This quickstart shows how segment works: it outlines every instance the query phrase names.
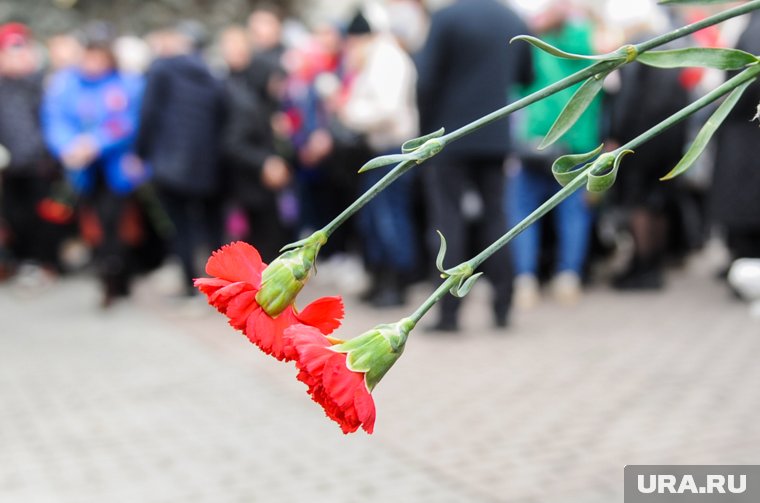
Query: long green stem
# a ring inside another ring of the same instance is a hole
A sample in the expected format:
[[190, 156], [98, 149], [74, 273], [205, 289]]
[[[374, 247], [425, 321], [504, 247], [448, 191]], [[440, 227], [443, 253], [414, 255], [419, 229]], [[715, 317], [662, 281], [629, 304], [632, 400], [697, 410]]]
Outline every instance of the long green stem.
[[[478, 268], [481, 264], [527, 228], [545, 215], [576, 191], [586, 185], [589, 176], [597, 167], [591, 162], [580, 174], [500, 238], [473, 258], [448, 270], [466, 269], [472, 271]], [[615, 157], [625, 150], [630, 150], [638, 147], [657, 135], [722, 97], [743, 84], [760, 76], [760, 65], [756, 63], [717, 88], [615, 150], [607, 154]], [[439, 301], [440, 301], [460, 279], [453, 276], [446, 279], [423, 303], [410, 317], [417, 322]]]
[[729, 19], [751, 12], [760, 8], [760, 0], [753, 0], [739, 6], [720, 12], [697, 22], [678, 28], [667, 33], [636, 45], [636, 48], [639, 53], [658, 47], [703, 29], [723, 22]]
[[455, 285], [456, 281], [455, 277], [449, 277], [421, 304], [413, 314], [408, 317], [413, 320], [416, 325], [426, 313], [449, 292], [451, 288]]
[[392, 170], [345, 209], [321, 230], [328, 236], [329, 236], [339, 227], [355, 213], [365, 205], [373, 198], [402, 175], [417, 164], [413, 161], [404, 161], [395, 166]]
[[[598, 62], [563, 79], [455, 130], [438, 139], [444, 147], [450, 143], [470, 134], [487, 125], [502, 119], [519, 110], [596, 75], [602, 74], [631, 61], [609, 60]], [[698, 22], [690, 24], [644, 42], [635, 46], [637, 53], [641, 53], [732, 18], [760, 9], [760, 0], [753, 0], [742, 5], [716, 14]], [[400, 163], [322, 229], [328, 237], [341, 225], [378, 194], [402, 175], [416, 165], [417, 161], [409, 160]]]

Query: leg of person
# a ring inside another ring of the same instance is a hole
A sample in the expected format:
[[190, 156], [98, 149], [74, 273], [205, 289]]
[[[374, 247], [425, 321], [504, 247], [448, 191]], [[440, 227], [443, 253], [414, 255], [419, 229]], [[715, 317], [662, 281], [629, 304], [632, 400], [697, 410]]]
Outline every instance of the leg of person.
[[159, 196], [166, 212], [174, 227], [175, 231], [172, 241], [173, 249], [181, 264], [183, 276], [183, 295], [193, 296], [197, 292], [193, 286], [193, 280], [197, 276], [194, 264], [194, 238], [195, 232], [191, 210], [191, 198], [166, 187], [158, 187]]
[[249, 207], [244, 209], [248, 220], [249, 230], [249, 234], [246, 240], [258, 249], [261, 256], [265, 263], [269, 263], [279, 256], [281, 248], [287, 243], [288, 237], [287, 232], [280, 220], [279, 214], [276, 201], [272, 200], [269, 205], [265, 203], [256, 207]]
[[[378, 227], [378, 221], [382, 219], [382, 214], [385, 210], [388, 188], [379, 194], [360, 210], [357, 216], [357, 229], [362, 238], [362, 249], [363, 259], [370, 276], [370, 283], [367, 289], [360, 294], [360, 300], [367, 302], [372, 302], [385, 284], [385, 277], [386, 273], [384, 259], [386, 255], [380, 239], [380, 231]], [[377, 169], [364, 174], [359, 188], [362, 192], [366, 191], [386, 174], [388, 169]]]
[[120, 238], [119, 230], [126, 203], [124, 198], [111, 192], [104, 186], [99, 186], [94, 197], [95, 208], [102, 230], [102, 239], [95, 251], [97, 266], [104, 290], [102, 306], [109, 307], [116, 298], [128, 296], [129, 292], [129, 273], [127, 259], [129, 251]]
[[644, 207], [637, 207], [632, 210], [630, 218], [630, 225], [634, 243], [634, 256], [631, 266], [613, 281], [613, 287], [622, 290], [652, 290], [662, 288], [664, 284], [663, 267], [662, 261], [667, 235], [668, 224], [667, 217], [663, 212]]
[[760, 258], [760, 230], [751, 228], [728, 227], [727, 232], [727, 245], [731, 254], [732, 260], [743, 258]]
[[203, 198], [200, 203], [200, 207], [202, 214], [204, 225], [203, 234], [206, 244], [211, 250], [215, 250], [222, 246], [224, 239], [224, 204], [222, 196], [219, 193], [211, 196]]
[[[483, 200], [484, 212], [484, 217], [480, 225], [480, 250], [496, 241], [507, 232], [507, 224], [503, 201], [504, 201], [505, 176], [503, 168], [504, 158], [496, 158], [479, 160], [468, 165], [468, 171], [474, 175], [476, 184]], [[483, 264], [482, 269], [493, 285], [493, 310], [496, 327], [504, 327], [508, 325], [509, 311], [512, 300], [514, 275], [510, 253], [508, 247], [504, 247], [493, 255]]]
[[[540, 252], [540, 229], [539, 224], [530, 226], [513, 239], [511, 249], [516, 277], [514, 283], [514, 301], [517, 308], [527, 309], [535, 306], [540, 299], [539, 283], [537, 278], [538, 260]], [[507, 193], [506, 204], [509, 226], [515, 226], [532, 212], [543, 202], [545, 190], [539, 175], [523, 166], [507, 180]]]
[[8, 226], [10, 232], [9, 247], [14, 259], [18, 261], [34, 259], [34, 235], [40, 231], [35, 225], [36, 221], [35, 216], [36, 212], [35, 203], [36, 196], [33, 189], [33, 178], [25, 176], [5, 176], [3, 180], [2, 192], [3, 216]]
[[[433, 159], [428, 167], [423, 171], [425, 195], [428, 206], [428, 213], [430, 233], [431, 237], [436, 230], [442, 233], [447, 241], [447, 252], [443, 266], [447, 268], [458, 264], [466, 258], [466, 225], [461, 205], [466, 179], [466, 167], [459, 162], [450, 159], [444, 160]], [[439, 315], [437, 323], [431, 328], [435, 330], [452, 332], [458, 330], [458, 310], [461, 300], [447, 294], [439, 304]], [[438, 243], [431, 240], [431, 247], [432, 257], [438, 253]]]
[[373, 300], [373, 304], [377, 307], [388, 307], [402, 305], [405, 299], [405, 277], [409, 277], [416, 264], [415, 236], [412, 224], [411, 205], [410, 197], [413, 178], [413, 173], [407, 173], [376, 197], [376, 207], [373, 213], [374, 225], [382, 255], [382, 262], [386, 269], [381, 288]]
[[572, 194], [556, 208], [556, 215], [558, 242], [558, 262], [555, 277], [553, 283], [553, 293], [559, 302], [569, 304], [573, 304], [579, 300], [581, 293], [581, 276], [586, 259], [588, 249], [592, 219], [591, 212], [586, 203], [584, 191], [577, 191]]

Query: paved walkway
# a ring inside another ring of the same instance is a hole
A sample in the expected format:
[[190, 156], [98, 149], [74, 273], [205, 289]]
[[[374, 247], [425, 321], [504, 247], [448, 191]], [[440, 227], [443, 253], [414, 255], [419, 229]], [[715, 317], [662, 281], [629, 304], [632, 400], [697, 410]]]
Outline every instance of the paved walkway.
[[[675, 273], [665, 294], [616, 295], [602, 288], [592, 290], [575, 310], [545, 302], [536, 310], [515, 315], [510, 331], [492, 331], [485, 287], [478, 285], [465, 306], [465, 332], [459, 337], [433, 337], [418, 330], [411, 337], [405, 354], [375, 391], [378, 414], [375, 434], [344, 436], [307, 397], [292, 368], [262, 355], [206, 305], [174, 305], [144, 283], [135, 302], [100, 313], [93, 284], [86, 278], [68, 279], [45, 291], [30, 293], [4, 284], [0, 292], [0, 503], [137, 503], [420, 502], [599, 503], [622, 502], [623, 465], [658, 463], [760, 463], [760, 364], [760, 324], [705, 273]], [[372, 311], [349, 299], [344, 336], [355, 335], [381, 321], [394, 321], [411, 310]], [[329, 293], [316, 284], [308, 294]], [[421, 299], [428, 289], [419, 288], [414, 297]]]

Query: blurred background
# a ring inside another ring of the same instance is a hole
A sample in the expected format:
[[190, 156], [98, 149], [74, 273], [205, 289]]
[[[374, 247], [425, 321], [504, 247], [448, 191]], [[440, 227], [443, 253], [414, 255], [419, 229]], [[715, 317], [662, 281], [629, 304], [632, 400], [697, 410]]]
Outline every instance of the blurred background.
[[[585, 67], [583, 61], [559, 60], [510, 39], [526, 32], [581, 55], [608, 52], [698, 20], [736, 4], [665, 8], [648, 1], [411, 0], [282, 2], [179, 0], [9, 0], [0, 8], [0, 502], [137, 502], [547, 502], [588, 503], [622, 501], [623, 467], [628, 464], [753, 464], [760, 449], [760, 387], [760, 166], [757, 151], [760, 84], [753, 82], [695, 167], [672, 182], [659, 181], [678, 161], [714, 108], [697, 113], [625, 159], [615, 186], [604, 194], [578, 193], [484, 264], [485, 277], [462, 303], [448, 296], [412, 333], [404, 355], [373, 393], [378, 412], [374, 435], [344, 435], [308, 397], [293, 368], [268, 358], [232, 329], [193, 286], [211, 252], [229, 241], [248, 240], [271, 262], [282, 246], [324, 226], [389, 170], [355, 174], [373, 156], [398, 152], [403, 141], [444, 127], [449, 131]], [[347, 314], [338, 336], [345, 339], [409, 315], [437, 286], [438, 229], [448, 238], [447, 268], [477, 253], [557, 191], [550, 165], [559, 155], [619, 147], [726, 80], [725, 72], [697, 69], [655, 70], [634, 63], [608, 76], [602, 93], [561, 141], [541, 152], [536, 147], [576, 88], [571, 88], [463, 139], [393, 184], [335, 233], [319, 255], [318, 272], [299, 298], [299, 306], [318, 296], [342, 294]], [[669, 46], [735, 47], [760, 54], [760, 14], [756, 12], [704, 30]]]

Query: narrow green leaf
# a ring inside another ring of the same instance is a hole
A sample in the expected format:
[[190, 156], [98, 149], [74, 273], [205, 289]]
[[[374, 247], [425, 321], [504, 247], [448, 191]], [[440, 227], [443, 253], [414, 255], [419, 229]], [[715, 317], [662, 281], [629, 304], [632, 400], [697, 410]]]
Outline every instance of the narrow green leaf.
[[624, 55], [614, 53], [610, 53], [601, 55], [581, 55], [564, 51], [550, 44], [535, 37], [527, 35], [520, 35], [511, 39], [510, 43], [519, 40], [527, 42], [537, 48], [554, 56], [565, 59], [578, 60], [601, 61], [616, 59], [625, 59]]
[[371, 170], [390, 165], [413, 160], [410, 154], [391, 154], [376, 157], [367, 162], [359, 169], [358, 173], [363, 173]]
[[610, 167], [609, 161], [605, 161], [606, 167], [601, 169], [601, 173], [590, 173], [587, 182], [587, 190], [591, 192], [603, 192], [607, 190], [615, 183], [622, 158], [634, 152], [631, 150], [624, 150], [617, 155], [612, 162]]
[[694, 163], [704, 150], [715, 132], [726, 118], [737, 103], [745, 90], [753, 81], [749, 81], [734, 89], [702, 127], [684, 156], [672, 170], [660, 179], [664, 181], [672, 179], [688, 170]]
[[436, 262], [436, 266], [438, 270], [442, 273], [444, 273], [443, 263], [447, 249], [447, 245], [446, 240], [442, 233], [438, 230], [436, 230], [439, 236], [441, 241], [439, 251], [437, 255]]
[[599, 155], [605, 145], [602, 144], [594, 150], [590, 152], [579, 154], [564, 155], [555, 160], [552, 166], [552, 171], [553, 175], [560, 185], [565, 186], [578, 176], [583, 170], [584, 164], [588, 162]]
[[553, 144], [565, 134], [575, 123], [590, 105], [601, 90], [605, 79], [608, 73], [604, 73], [588, 78], [578, 89], [573, 95], [559, 115], [547, 134], [537, 149], [541, 150]]
[[644, 52], [637, 57], [637, 61], [650, 66], [661, 68], [705, 67], [723, 70], [737, 70], [759, 61], [753, 54], [735, 49], [711, 48], [686, 48], [681, 49]]
[[412, 152], [416, 150], [420, 147], [426, 142], [431, 139], [441, 137], [445, 133], [445, 129], [443, 128], [426, 135], [416, 138], [409, 140], [402, 145], [402, 153], [408, 153]]

